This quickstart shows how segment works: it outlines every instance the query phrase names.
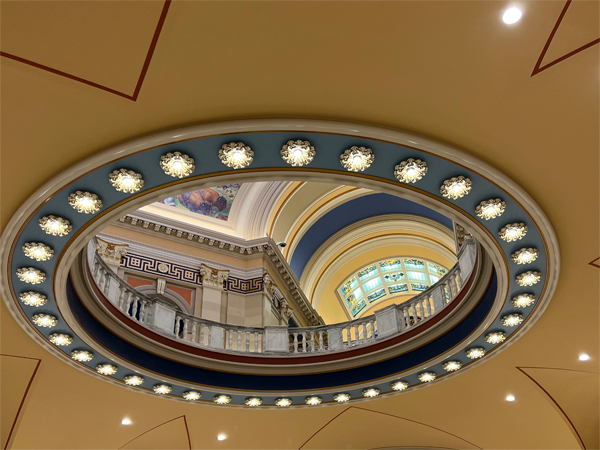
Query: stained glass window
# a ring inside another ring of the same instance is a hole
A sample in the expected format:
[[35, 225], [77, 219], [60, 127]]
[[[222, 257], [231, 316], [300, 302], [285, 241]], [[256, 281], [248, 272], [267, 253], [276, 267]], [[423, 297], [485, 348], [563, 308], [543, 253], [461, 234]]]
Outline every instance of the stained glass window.
[[426, 290], [431, 286], [436, 283], [447, 273], [447, 269], [436, 263], [415, 258], [405, 257], [399, 257], [375, 262], [361, 268], [349, 276], [338, 288], [336, 292], [351, 318], [355, 318], [384, 298], [405, 295], [415, 295]]
[[358, 286], [358, 281], [357, 283], [356, 277], [352, 277], [346, 281], [342, 286], [340, 289], [341, 289], [342, 293], [344, 296], [350, 292]]
[[399, 284], [391, 286], [388, 287], [388, 291], [391, 293], [408, 292], [408, 285], [406, 284]]
[[388, 274], [384, 275], [384, 279], [386, 283], [392, 283], [396, 282], [400, 280], [404, 280], [406, 275], [402, 272], [396, 272], [398, 273]]
[[385, 272], [388, 271], [399, 269], [401, 268], [401, 260], [399, 259], [394, 259], [390, 260], [387, 260], [379, 263], [381, 270]]
[[404, 264], [407, 269], [425, 269], [425, 265], [423, 261], [422, 260], [414, 259], [404, 259]]
[[359, 271], [357, 275], [358, 275], [360, 281], [362, 281], [376, 274], [377, 274], [377, 268], [375, 264], [373, 264]]
[[368, 301], [371, 302], [372, 302], [386, 295], [385, 289], [380, 289], [371, 294], [367, 296]]
[[417, 291], [421, 292], [426, 290], [430, 287], [428, 285], [424, 284], [415, 283], [411, 283], [411, 287], [413, 291]]

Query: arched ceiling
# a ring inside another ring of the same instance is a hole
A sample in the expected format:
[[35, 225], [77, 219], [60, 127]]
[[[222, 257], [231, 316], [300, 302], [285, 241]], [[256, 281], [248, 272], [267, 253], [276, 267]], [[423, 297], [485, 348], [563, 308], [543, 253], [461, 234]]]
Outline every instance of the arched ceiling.
[[[305, 116], [368, 122], [414, 131], [461, 147], [515, 179], [541, 205], [556, 230], [561, 247], [562, 277], [551, 304], [540, 321], [519, 341], [490, 361], [446, 382], [399, 396], [367, 402], [369, 412], [338, 407], [280, 412], [232, 410], [171, 402], [119, 388], [86, 375], [50, 355], [27, 336], [2, 305], [2, 418], [2, 430], [10, 429], [8, 448], [119, 448], [151, 429], [185, 414], [192, 448], [334, 448], [429, 447], [452, 448], [598, 448], [597, 396], [553, 397], [563, 382], [577, 383], [590, 393], [598, 386], [598, 274], [598, 228], [598, 47], [589, 46], [598, 40], [598, 2], [523, 2], [524, 16], [520, 23], [507, 27], [500, 20], [504, 2], [275, 2], [2, 2], [2, 228], [20, 206], [42, 183], [82, 159], [126, 139], [185, 124], [244, 117]], [[565, 377], [541, 368], [589, 371], [591, 376]], [[398, 437], [399, 421], [422, 424], [428, 432], [406, 427]], [[268, 427], [283, 418], [298, 427]], [[5, 382], [15, 375], [29, 382], [18, 386]], [[32, 363], [4, 363], [13, 358], [30, 358]], [[588, 410], [592, 422], [570, 412]], [[583, 351], [593, 358], [586, 363], [576, 359]], [[518, 397], [514, 404], [503, 401], [508, 392]], [[132, 426], [119, 425], [125, 415], [133, 418]], [[226, 442], [215, 441], [218, 431], [228, 434]], [[185, 432], [178, 419], [172, 433]], [[536, 367], [526, 371], [535, 383], [517, 367]], [[170, 443], [186, 442], [177, 434]]]

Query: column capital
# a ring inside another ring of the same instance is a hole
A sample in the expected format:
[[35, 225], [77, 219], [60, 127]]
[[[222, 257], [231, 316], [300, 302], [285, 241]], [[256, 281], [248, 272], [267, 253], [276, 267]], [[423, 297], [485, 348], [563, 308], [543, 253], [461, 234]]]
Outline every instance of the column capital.
[[215, 288], [219, 289], [223, 289], [225, 283], [228, 279], [229, 274], [229, 270], [219, 270], [208, 266], [204, 264], [201, 264], [200, 273], [202, 280], [203, 286]]

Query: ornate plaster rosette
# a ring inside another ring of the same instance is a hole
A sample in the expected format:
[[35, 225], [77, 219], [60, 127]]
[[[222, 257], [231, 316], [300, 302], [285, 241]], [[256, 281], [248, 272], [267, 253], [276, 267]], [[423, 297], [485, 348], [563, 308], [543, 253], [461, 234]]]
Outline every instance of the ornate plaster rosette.
[[316, 153], [314, 148], [308, 141], [296, 140], [290, 140], [282, 147], [281, 154], [282, 157], [285, 162], [293, 166], [303, 166], [312, 162]]
[[219, 157], [225, 165], [234, 169], [240, 169], [248, 166], [252, 163], [254, 154], [250, 147], [241, 142], [231, 142], [231, 143], [223, 145], [219, 151]]
[[314, 406], [318, 405], [322, 403], [322, 398], [318, 396], [310, 396], [305, 398], [305, 403], [310, 406]]
[[245, 399], [245, 405], [248, 406], [253, 407], [257, 407], [261, 405], [262, 403], [262, 399], [258, 397], [250, 397]]
[[20, 281], [30, 284], [39, 284], [45, 281], [46, 277], [45, 273], [35, 268], [31, 267], [26, 267], [17, 269], [16, 274]]
[[501, 331], [497, 331], [499, 332], [494, 332], [487, 334], [485, 338], [487, 343], [493, 344], [497, 344], [503, 342], [506, 338], [506, 333]]
[[92, 360], [94, 356], [95, 355], [91, 352], [86, 350], [75, 350], [71, 352], [71, 356], [74, 360], [82, 362], [87, 362]]
[[188, 176], [195, 170], [194, 159], [177, 151], [162, 156], [159, 163], [161, 168], [165, 173], [167, 175], [180, 179]]
[[485, 220], [489, 220], [494, 219], [502, 215], [506, 209], [506, 203], [499, 198], [483, 201], [477, 206], [475, 212], [478, 217]]
[[349, 149], [345, 150], [343, 154], [340, 157], [340, 162], [343, 167], [349, 171], [354, 172], [364, 171], [366, 169], [374, 162], [374, 155], [371, 149], [364, 147], [353, 146]]
[[55, 316], [48, 314], [37, 314], [32, 317], [32, 322], [36, 325], [40, 327], [51, 328], [57, 325], [58, 320]]
[[521, 294], [512, 298], [511, 302], [514, 307], [521, 308], [525, 308], [531, 305], [535, 302], [535, 296], [531, 294]]
[[476, 348], [471, 348], [466, 351], [465, 350], [465, 354], [468, 358], [473, 359], [478, 359], [484, 356], [486, 352], [485, 348], [479, 347], [474, 347]]
[[513, 223], [505, 225], [499, 232], [499, 237], [503, 240], [507, 242], [511, 242], [519, 240], [523, 238], [527, 234], [528, 228], [524, 223], [520, 222], [521, 223]]
[[70, 206], [74, 208], [77, 212], [87, 214], [94, 214], [98, 212], [102, 207], [102, 202], [96, 194], [85, 191], [77, 191], [69, 195], [68, 201]]
[[465, 178], [463, 175], [458, 177], [453, 177], [449, 179], [444, 181], [440, 189], [440, 193], [446, 198], [455, 199], [462, 198], [470, 192], [472, 187], [472, 182], [469, 178]]
[[515, 313], [507, 315], [506, 315], [502, 317], [501, 321], [502, 325], [510, 327], [513, 327], [518, 325], [522, 323], [524, 319], [523, 315], [519, 313]]
[[391, 384], [392, 389], [395, 391], [400, 391], [405, 390], [407, 389], [409, 385], [407, 382], [400, 380], [392, 383]]
[[118, 369], [117, 367], [111, 364], [99, 364], [96, 368], [96, 370], [99, 374], [109, 376], [109, 375], [113, 375], [117, 373]]
[[351, 395], [347, 393], [337, 393], [339, 394], [335, 394], [333, 398], [335, 402], [342, 403], [348, 402], [351, 398]]
[[189, 401], [196, 401], [200, 399], [201, 397], [201, 392], [197, 391], [187, 391], [182, 394], [183, 398]]
[[529, 271], [522, 273], [516, 277], [516, 281], [518, 285], [525, 287], [526, 286], [532, 286], [538, 283], [541, 279], [541, 273], [536, 271]]
[[290, 398], [286, 398], [285, 397], [281, 398], [277, 398], [275, 401], [275, 405], [279, 407], [288, 407], [292, 405], [292, 401]]
[[462, 366], [462, 363], [459, 361], [448, 361], [442, 365], [442, 368], [447, 371], [450, 372], [459, 370]]
[[231, 397], [227, 395], [222, 394], [220, 395], [216, 395], [213, 400], [215, 404], [224, 405], [230, 403], [231, 399]]
[[28, 305], [26, 306], [41, 307], [47, 303], [47, 297], [43, 294], [37, 292], [31, 291], [27, 291], [19, 294], [19, 298], [23, 304]]
[[66, 346], [70, 345], [73, 341], [73, 340], [72, 336], [62, 333], [54, 333], [49, 336], [49, 338], [50, 342], [58, 346]]
[[538, 258], [539, 254], [539, 250], [532, 248], [523, 248], [512, 254], [511, 258], [513, 262], [520, 265], [527, 264], [534, 262]]
[[53, 257], [54, 251], [48, 246], [43, 243], [30, 242], [23, 245], [22, 249], [24, 253], [28, 258], [33, 259], [37, 261], [45, 261], [49, 260]]
[[406, 183], [414, 183], [418, 181], [423, 178], [426, 174], [428, 170], [427, 163], [419, 159], [410, 158], [406, 160], [395, 166], [394, 174], [398, 181]]
[[135, 172], [131, 170], [124, 169], [120, 169], [114, 171], [109, 174], [109, 181], [111, 184], [117, 191], [127, 193], [134, 193], [138, 191], [143, 187], [144, 183], [141, 174]]
[[362, 391], [363, 396], [367, 398], [372, 398], [378, 396], [380, 392], [380, 390], [376, 388], [369, 388]]
[[39, 225], [42, 230], [48, 234], [54, 236], [58, 236], [60, 237], [65, 236], [72, 231], [72, 227], [69, 221], [60, 217], [52, 215], [42, 217], [39, 221]]
[[430, 382], [435, 380], [436, 378], [436, 374], [433, 372], [423, 372], [418, 375], [418, 379], [422, 382]]

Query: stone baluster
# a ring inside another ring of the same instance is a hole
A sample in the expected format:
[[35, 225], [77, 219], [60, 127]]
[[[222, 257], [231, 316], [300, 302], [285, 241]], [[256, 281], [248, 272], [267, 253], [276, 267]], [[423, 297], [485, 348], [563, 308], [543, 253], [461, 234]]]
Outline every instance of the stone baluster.
[[133, 300], [133, 295], [134, 294], [130, 293], [129, 294], [126, 301], [124, 310], [122, 311], [126, 314], [129, 315], [129, 310]]
[[293, 333], [294, 339], [293, 338], [294, 351], [292, 352], [297, 353], [298, 353], [298, 333], [296, 332]]
[[347, 338], [347, 346], [349, 349], [352, 345], [351, 326], [350, 328], [349, 324], [345, 329], [346, 330]]
[[374, 340], [375, 338], [374, 320], [371, 320], [369, 321], [371, 334], [370, 336], [370, 340]]
[[237, 345], [236, 349], [237, 351], [241, 351], [241, 341], [242, 335], [241, 330], [238, 329], [237, 332]]
[[234, 330], [232, 329], [230, 329], [227, 331], [228, 335], [228, 344], [227, 349], [232, 350], [233, 340], [233, 336]]
[[142, 299], [140, 307], [139, 321], [140, 323], [144, 323], [145, 316], [147, 304], [147, 301]]
[[188, 335], [189, 323], [189, 319], [187, 318], [186, 317], [184, 321], [183, 332], [183, 339], [185, 340], [189, 340]]
[[211, 327], [210, 325], [207, 325], [208, 341], [208, 345], [210, 348], [212, 341], [211, 343], [212, 338]]
[[312, 331], [310, 333], [310, 346], [311, 352], [315, 352], [315, 333], [316, 332]]
[[254, 333], [254, 352], [257, 353], [258, 353], [259, 349], [259, 334], [256, 330]]
[[108, 273], [107, 273], [105, 277], [105, 282], [103, 286], [103, 292], [105, 296], [107, 296], [109, 291], [112, 279], [112, 277], [110, 277]]
[[198, 323], [194, 320], [192, 320], [192, 324], [191, 339], [192, 342], [196, 343], [197, 324]]
[[306, 332], [304, 331], [301, 332], [302, 340], [302, 352], [306, 352], [306, 340], [307, 342], [306, 336]]
[[250, 342], [250, 331], [246, 331], [246, 335], [245, 340], [246, 338], [245, 347], [245, 352], [249, 352]]
[[200, 331], [199, 342], [200, 346], [204, 346], [205, 325], [206, 324], [202, 323], [201, 322], [200, 327]]
[[97, 258], [99, 257], [96, 255], [95, 254], [94, 263], [93, 277], [97, 284], [98, 284], [100, 271], [101, 266]]
[[323, 331], [324, 330], [319, 330], [319, 351], [322, 352], [325, 350], [324, 344]]

